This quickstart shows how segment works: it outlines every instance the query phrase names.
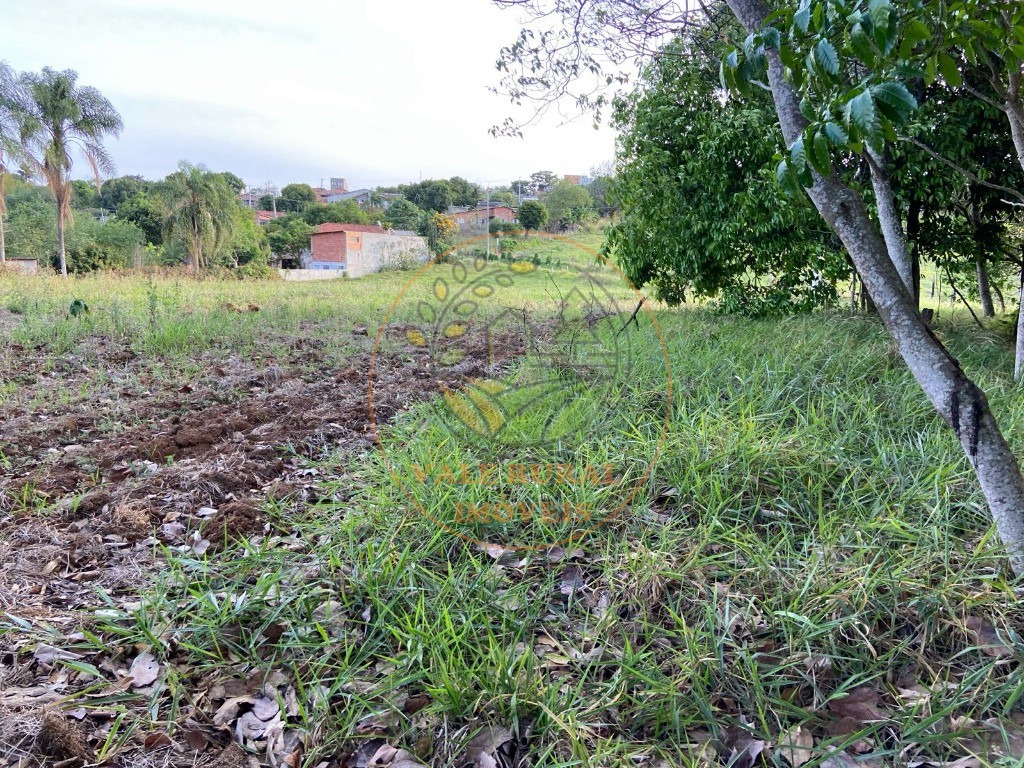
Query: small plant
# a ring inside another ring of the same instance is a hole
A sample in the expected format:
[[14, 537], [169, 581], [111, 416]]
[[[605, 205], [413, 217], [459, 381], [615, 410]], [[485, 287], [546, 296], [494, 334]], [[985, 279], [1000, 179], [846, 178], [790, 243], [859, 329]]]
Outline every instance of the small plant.
[[90, 310], [88, 305], [83, 300], [76, 298], [71, 303], [69, 307], [69, 314], [73, 317], [77, 317], [89, 313]]

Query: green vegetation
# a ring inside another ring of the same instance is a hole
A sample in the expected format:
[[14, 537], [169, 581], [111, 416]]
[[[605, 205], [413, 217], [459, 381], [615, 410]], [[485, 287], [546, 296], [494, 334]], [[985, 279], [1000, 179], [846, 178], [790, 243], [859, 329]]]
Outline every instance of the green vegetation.
[[[752, 748], [779, 762], [798, 744], [809, 768], [844, 756], [872, 765], [951, 761], [975, 753], [986, 766], [1017, 753], [1021, 608], [976, 483], [955, 438], [927, 406], [875, 320], [824, 315], [763, 322], [666, 308], [656, 313], [672, 369], [672, 419], [651, 476], [623, 515], [557, 548], [523, 552], [479, 548], [437, 527], [473, 489], [455, 485], [422, 516], [396, 483], [421, 461], [460, 462], [466, 457], [426, 402], [384, 429], [393, 452], [390, 470], [375, 451], [332, 450], [299, 462], [316, 493], [265, 501], [260, 514], [269, 531], [240, 537], [207, 531], [219, 551], [199, 555], [189, 547], [157, 547], [158, 576], [101, 601], [79, 627], [30, 622], [14, 608], [0, 622], [0, 631], [82, 656], [59, 664], [74, 683], [66, 706], [115, 712], [121, 722], [112, 755], [181, 713], [210, 707], [196, 696], [206, 676], [269, 679], [294, 698], [308, 764], [346, 753], [378, 734], [430, 765], [453, 765], [479, 727], [508, 728], [535, 765], [624, 765], [642, 757], [684, 766], [706, 765]], [[205, 368], [241, 355], [265, 366], [284, 359], [296, 339], [324, 339], [324, 363], [310, 365], [313, 378], [347, 368], [360, 346], [351, 329], [369, 325], [369, 339], [407, 276], [392, 273], [365, 277], [356, 293], [345, 280], [306, 284], [199, 281], [178, 276], [0, 279], [3, 308], [18, 313], [0, 349], [16, 344], [55, 358], [99, 339], [126, 346], [167, 390], [198, 385]], [[643, 315], [628, 337], [635, 350], [627, 394], [596, 451], [651, 451], [659, 436], [634, 427], [649, 421], [650, 398], [666, 389], [660, 339]], [[1012, 378], [1012, 357], [1005, 341], [957, 324], [936, 329], [986, 389], [1017, 448], [1024, 442], [1024, 415]], [[163, 685], [98, 696], [113, 680], [98, 659], [126, 667], [144, 647], [160, 665]], [[507, 302], [542, 315], [557, 308], [559, 272], [522, 274]], [[407, 322], [449, 265], [427, 273], [394, 321]], [[90, 385], [66, 394], [69, 407], [104, 393], [103, 366], [91, 366]], [[480, 531], [498, 543], [531, 530], [514, 526]], [[74, 297], [91, 310], [74, 318], [66, 310]], [[8, 402], [23, 384], [5, 377]], [[4, 351], [4, 371], [15, 370], [15, 353]]]

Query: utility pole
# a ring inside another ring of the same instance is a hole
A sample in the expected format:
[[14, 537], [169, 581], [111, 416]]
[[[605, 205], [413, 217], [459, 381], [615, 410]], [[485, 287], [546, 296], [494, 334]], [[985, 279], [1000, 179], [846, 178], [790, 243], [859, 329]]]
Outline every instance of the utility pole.
[[490, 229], [490, 189], [489, 185], [486, 189], [486, 218], [485, 216], [486, 224], [486, 261], [489, 262], [490, 258], [490, 242], [491, 238]]

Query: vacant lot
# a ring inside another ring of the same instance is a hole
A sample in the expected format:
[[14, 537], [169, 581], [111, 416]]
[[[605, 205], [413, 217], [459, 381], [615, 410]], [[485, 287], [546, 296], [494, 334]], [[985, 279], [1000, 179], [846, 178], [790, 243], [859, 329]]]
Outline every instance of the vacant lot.
[[[697, 311], [659, 312], [660, 338], [648, 317], [608, 338], [630, 338], [631, 365], [590, 442], [594, 464], [635, 472], [627, 505], [600, 526], [515, 520], [456, 528], [459, 503], [481, 503], [480, 488], [451, 482], [417, 498], [402, 485], [416, 467], [484, 461], [438, 417], [439, 393], [471, 381], [514, 381], [525, 351], [520, 316], [554, 337], [560, 299], [575, 275], [541, 255], [451, 336], [465, 340], [453, 365], [439, 368], [414, 336], [422, 304], [453, 282], [451, 265], [432, 267], [389, 314], [409, 273], [310, 284], [195, 281], [173, 275], [0, 280], [0, 757], [14, 764], [233, 765], [344, 766], [1017, 765], [1024, 755], [1019, 674], [1024, 613], [988, 527], [983, 503], [955, 441], [938, 422], [873, 321], [839, 316], [767, 322], [729, 320]], [[1024, 415], [1004, 340], [964, 329], [938, 329], [987, 389], [1016, 446], [1024, 448]], [[503, 454], [502, 460], [554, 461], [559, 446]], [[530, 413], [549, 430], [559, 401], [547, 396]], [[630, 315], [630, 298], [606, 271], [609, 289]], [[577, 417], [585, 420], [588, 389], [576, 382]], [[672, 410], [664, 433], [658, 414], [668, 394]], [[76, 298], [89, 312], [69, 312]]]

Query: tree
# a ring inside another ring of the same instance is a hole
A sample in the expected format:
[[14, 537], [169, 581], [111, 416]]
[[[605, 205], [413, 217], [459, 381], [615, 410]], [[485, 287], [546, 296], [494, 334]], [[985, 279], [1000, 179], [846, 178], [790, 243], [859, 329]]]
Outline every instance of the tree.
[[[792, 195], [806, 195], [843, 245], [901, 355], [930, 402], [955, 433], [977, 477], [1014, 572], [1024, 575], [1024, 481], [1015, 457], [1000, 431], [984, 395], [921, 320], [913, 297], [898, 272], [879, 226], [871, 219], [863, 196], [836, 171], [853, 155], [863, 156], [868, 146], [880, 155], [917, 103], [898, 77], [903, 70], [877, 54], [897, 52], [911, 69], [919, 62], [920, 44], [930, 38], [931, 30], [917, 19], [901, 16], [888, 0], [849, 3], [838, 0], [803, 0], [798, 7], [784, 1], [777, 12], [763, 0], [726, 0], [730, 11], [749, 33], [741, 48], [731, 52], [722, 65], [726, 80], [736, 89], [749, 91], [752, 81], [767, 83], [788, 151], [777, 167], [778, 181]], [[694, 21], [705, 7], [673, 13], [679, 6], [667, 6], [653, 15], [644, 6], [599, 0], [582, 10], [577, 4], [555, 0], [555, 13], [575, 20], [556, 35], [536, 35], [525, 29], [516, 44], [503, 50], [500, 65], [508, 74], [503, 84], [525, 96], [538, 87], [541, 96], [567, 92], [565, 83], [582, 71], [611, 83], [617, 80], [602, 70], [602, 60], [624, 61], [631, 46], [639, 48]], [[837, 28], [861, 63], [862, 78], [848, 84], [839, 79], [841, 51], [832, 41]], [[577, 93], [577, 103], [587, 109], [608, 103], [585, 83]], [[496, 0], [544, 16], [552, 10], [530, 0]], [[530, 77], [517, 77], [516, 67], [525, 65]], [[529, 68], [540, 60], [542, 72]]]
[[518, 201], [525, 197], [531, 197], [536, 195], [537, 191], [532, 179], [517, 179], [510, 182], [510, 188], [516, 196]]
[[298, 259], [302, 251], [309, 248], [311, 234], [315, 231], [315, 227], [309, 224], [300, 216], [296, 214], [288, 214], [270, 222], [266, 226], [265, 231], [270, 250], [276, 259]]
[[418, 231], [424, 218], [424, 212], [409, 200], [400, 199], [392, 203], [388, 208], [385, 214], [386, 221], [393, 229]]
[[490, 191], [490, 203], [504, 205], [514, 208], [518, 206], [518, 199], [513, 191], [507, 187], [499, 187]]
[[444, 255], [454, 247], [459, 230], [458, 222], [451, 215], [435, 212], [426, 218], [421, 234], [427, 238], [428, 247], [433, 254], [439, 257]]
[[13, 70], [4, 62], [0, 60], [0, 265], [6, 261], [5, 226], [4, 220], [8, 214], [6, 199], [7, 166], [9, 161], [18, 157], [20, 150], [17, 110], [21, 101], [18, 91], [19, 82]]
[[450, 183], [445, 180], [427, 180], [414, 184], [404, 185], [401, 190], [407, 199], [418, 207], [426, 211], [431, 211], [444, 214], [455, 202], [455, 193]]
[[99, 196], [94, 183], [80, 179], [71, 180], [71, 187], [72, 203], [74, 207], [83, 209], [96, 208], [98, 203]]
[[278, 203], [279, 210], [286, 210], [296, 212], [301, 212], [308, 206], [319, 201], [315, 191], [310, 185], [301, 183], [293, 183], [282, 187]]
[[464, 206], [475, 206], [478, 201], [482, 199], [482, 194], [480, 186], [469, 182], [461, 177], [453, 176], [447, 181], [453, 192], [453, 205]]
[[717, 299], [724, 310], [755, 316], [807, 311], [836, 300], [835, 280], [849, 278], [850, 269], [833, 236], [824, 230], [814, 209], [785, 197], [778, 188], [770, 165], [782, 139], [769, 97], [758, 94], [745, 102], [722, 98], [718, 66], [728, 47], [702, 29], [684, 33], [657, 56], [641, 75], [641, 87], [616, 101], [612, 122], [618, 130], [619, 170], [614, 182], [616, 195], [627, 202], [619, 222], [610, 229], [605, 252], [613, 255], [633, 285], [651, 290], [657, 298], [674, 305], [686, 300], [687, 292], [698, 299]]
[[110, 179], [103, 183], [98, 196], [98, 206], [112, 212], [117, 210], [123, 202], [144, 192], [148, 185], [139, 175], [129, 175]]
[[556, 174], [550, 171], [539, 171], [531, 174], [531, 183], [535, 194], [539, 194], [547, 191], [554, 186], [558, 179]]
[[211, 254], [227, 240], [233, 230], [235, 209], [240, 206], [236, 197], [221, 175], [210, 171], [204, 165], [194, 165], [182, 160], [178, 171], [168, 176], [164, 185], [164, 192], [168, 213], [164, 223], [163, 234], [165, 241], [172, 237], [178, 238], [184, 245], [189, 269], [196, 270], [206, 266], [206, 253]]
[[158, 196], [142, 192], [135, 196], [127, 199], [120, 203], [116, 211], [116, 218], [135, 224], [144, 234], [147, 243], [154, 245], [162, 245], [163, 239], [164, 223], [167, 217], [167, 210], [163, 200]]
[[112, 172], [113, 164], [101, 142], [106, 136], [118, 136], [123, 127], [122, 119], [112, 105], [96, 88], [77, 85], [78, 74], [72, 70], [58, 71], [45, 67], [40, 73], [23, 73], [20, 77], [18, 116], [24, 157], [33, 173], [45, 182], [57, 204], [57, 224], [58, 258], [62, 275], [67, 275], [65, 247], [65, 227], [71, 220], [71, 202], [72, 190], [69, 177], [73, 164], [73, 151], [82, 155], [93, 169], [98, 183], [101, 172]]
[[543, 203], [533, 200], [525, 200], [520, 206], [518, 212], [518, 218], [528, 237], [529, 230], [537, 231], [544, 228], [549, 220], [549, 212]]
[[563, 230], [575, 227], [594, 213], [593, 206], [593, 199], [588, 191], [583, 187], [567, 181], [560, 181], [553, 185], [544, 198], [544, 203], [547, 209], [552, 227]]
[[236, 195], [241, 195], [245, 190], [245, 184], [243, 180], [234, 173], [225, 171], [220, 174], [228, 185]]
[[325, 204], [319, 203], [308, 205], [302, 213], [302, 217], [307, 223], [315, 226], [324, 223], [343, 223], [366, 224], [371, 223], [369, 214], [354, 200], [347, 199], [337, 203]]

